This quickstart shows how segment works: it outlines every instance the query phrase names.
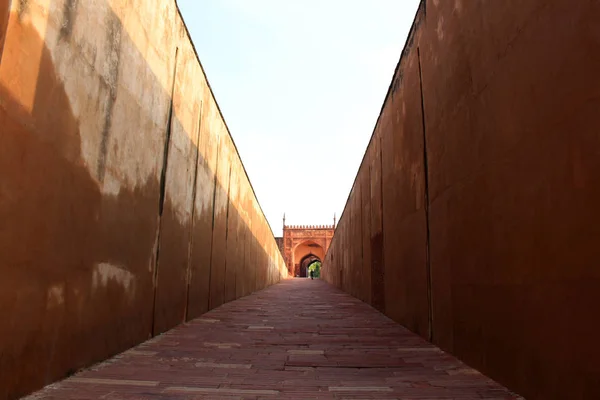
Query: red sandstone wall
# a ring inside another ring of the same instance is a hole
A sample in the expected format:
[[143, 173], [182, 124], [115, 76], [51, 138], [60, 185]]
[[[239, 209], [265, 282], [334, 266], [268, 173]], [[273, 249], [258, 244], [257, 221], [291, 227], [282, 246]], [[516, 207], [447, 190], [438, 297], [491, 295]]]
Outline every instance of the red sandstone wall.
[[[597, 265], [600, 254], [600, 141], [596, 99], [600, 94], [600, 45], [599, 34], [600, 6], [594, 0], [460, 1], [423, 1], [389, 90], [378, 121], [323, 268], [322, 277], [374, 305], [399, 322], [530, 399], [600, 399], [600, 347], [596, 338], [600, 329], [600, 270]], [[360, 234], [356, 225], [363, 220]]]
[[261, 289], [288, 275], [287, 271], [188, 36], [174, 1], [119, 1], [24, 0], [11, 2], [0, 0], [0, 44], [7, 37], [0, 53], [0, 321], [0, 399], [14, 399], [90, 364], [102, 360], [233, 299]]
[[8, 22], [10, 11], [11, 4], [11, 0], [0, 0], [0, 63], [1, 61], [1, 55], [3, 50], [5, 38]]

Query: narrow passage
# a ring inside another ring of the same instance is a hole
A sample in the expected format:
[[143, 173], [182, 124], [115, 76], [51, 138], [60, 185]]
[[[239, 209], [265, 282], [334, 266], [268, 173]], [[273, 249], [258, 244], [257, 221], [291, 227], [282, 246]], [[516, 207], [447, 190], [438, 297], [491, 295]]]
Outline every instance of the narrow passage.
[[497, 399], [515, 399], [519, 397], [420, 338], [360, 301], [319, 280], [291, 279], [244, 298], [224, 305], [190, 322], [32, 395], [28, 399], [95, 399], [118, 400], [149, 399]]

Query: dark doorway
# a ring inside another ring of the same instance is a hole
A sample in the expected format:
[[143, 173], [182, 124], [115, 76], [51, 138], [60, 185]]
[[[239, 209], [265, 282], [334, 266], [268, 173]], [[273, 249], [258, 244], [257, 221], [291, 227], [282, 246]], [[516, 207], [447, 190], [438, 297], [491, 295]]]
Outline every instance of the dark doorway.
[[309, 266], [316, 262], [321, 262], [321, 259], [317, 256], [313, 254], [309, 254], [302, 258], [300, 262], [299, 269], [299, 277], [306, 278], [309, 276]]

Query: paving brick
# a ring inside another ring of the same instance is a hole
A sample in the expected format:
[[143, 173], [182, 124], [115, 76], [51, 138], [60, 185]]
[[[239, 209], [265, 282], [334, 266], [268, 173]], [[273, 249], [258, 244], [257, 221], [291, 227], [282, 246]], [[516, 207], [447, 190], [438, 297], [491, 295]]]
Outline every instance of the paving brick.
[[151, 399], [470, 399], [515, 399], [519, 397], [392, 321], [369, 306], [318, 280], [296, 279], [289, 280], [223, 306], [74, 376], [32, 395], [30, 399], [106, 399], [110, 400]]

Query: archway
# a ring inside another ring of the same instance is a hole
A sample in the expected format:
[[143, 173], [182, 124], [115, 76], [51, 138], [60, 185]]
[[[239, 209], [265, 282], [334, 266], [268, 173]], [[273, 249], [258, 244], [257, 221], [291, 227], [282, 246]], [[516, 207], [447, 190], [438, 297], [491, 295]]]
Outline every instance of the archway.
[[316, 261], [322, 262], [325, 255], [325, 251], [322, 246], [313, 240], [305, 240], [296, 246], [293, 252], [293, 263], [294, 267], [293, 276], [305, 278], [308, 277], [308, 267]]
[[309, 276], [309, 267], [314, 263], [318, 261], [318, 262], [322, 262], [321, 258], [320, 258], [312, 253], [307, 255], [300, 261], [300, 265], [299, 276], [305, 278]]

